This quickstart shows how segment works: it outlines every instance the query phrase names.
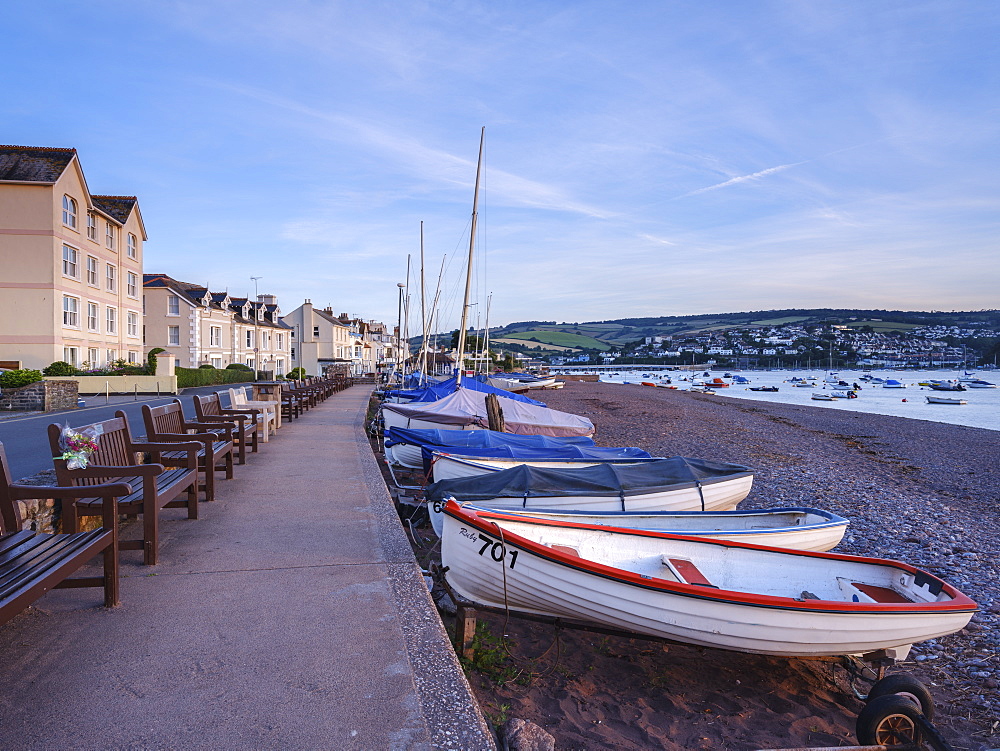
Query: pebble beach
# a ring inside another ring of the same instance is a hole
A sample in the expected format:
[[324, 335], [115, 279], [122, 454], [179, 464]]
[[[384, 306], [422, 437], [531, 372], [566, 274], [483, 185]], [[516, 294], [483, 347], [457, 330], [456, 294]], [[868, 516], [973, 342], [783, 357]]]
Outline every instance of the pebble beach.
[[[935, 697], [936, 726], [955, 748], [979, 751], [1000, 747], [1000, 588], [1000, 432], [919, 420], [803, 406], [716, 398], [708, 395], [630, 385], [570, 381], [562, 390], [546, 391], [540, 398], [553, 408], [587, 416], [597, 425], [596, 443], [607, 446], [638, 446], [660, 456], [683, 455], [743, 464], [756, 469], [754, 488], [740, 508], [808, 506], [830, 510], [850, 519], [851, 525], [837, 552], [903, 560], [945, 578], [979, 603], [981, 609], [963, 632], [914, 646], [908, 659], [889, 672], [907, 671], [927, 684]], [[567, 631], [556, 634], [552, 626], [488, 616], [491, 634], [507, 634], [505, 649], [518, 679], [500, 680], [471, 672], [470, 677], [487, 715], [528, 719], [554, 735], [557, 748], [673, 749], [720, 748], [741, 749], [848, 745], [854, 742], [854, 718], [862, 705], [850, 692], [850, 676], [834, 663], [773, 658]]]

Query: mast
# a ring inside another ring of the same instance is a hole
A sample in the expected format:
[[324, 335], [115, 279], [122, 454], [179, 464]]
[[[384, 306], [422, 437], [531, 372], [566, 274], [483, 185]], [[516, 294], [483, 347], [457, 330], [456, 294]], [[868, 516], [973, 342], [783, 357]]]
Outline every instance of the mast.
[[471, 287], [477, 219], [477, 210], [484, 140], [485, 136], [485, 125], [481, 130], [481, 138], [478, 157], [471, 224], [470, 238], [464, 299], [458, 338], [456, 386], [461, 386], [463, 372], [467, 317]]
[[420, 373], [421, 383], [426, 382], [428, 324], [426, 313], [425, 288], [424, 257], [424, 243], [423, 220], [420, 223], [420, 300], [421, 322], [422, 327], [421, 348]]

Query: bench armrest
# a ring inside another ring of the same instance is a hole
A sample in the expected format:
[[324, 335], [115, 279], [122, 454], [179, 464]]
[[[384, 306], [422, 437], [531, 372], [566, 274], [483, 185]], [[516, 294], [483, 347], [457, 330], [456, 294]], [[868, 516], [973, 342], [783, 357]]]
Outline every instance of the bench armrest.
[[[154, 477], [162, 473], [165, 468], [159, 464], [144, 464], [142, 465], [110, 466], [91, 465], [86, 468], [67, 470], [71, 477], [76, 478], [133, 477], [133, 476]], [[82, 486], [91, 489], [98, 486]]]
[[30, 499], [45, 498], [76, 499], [93, 497], [114, 498], [126, 496], [132, 493], [132, 487], [126, 483], [107, 483], [98, 485], [84, 486], [33, 486], [14, 484], [8, 485], [12, 499]]

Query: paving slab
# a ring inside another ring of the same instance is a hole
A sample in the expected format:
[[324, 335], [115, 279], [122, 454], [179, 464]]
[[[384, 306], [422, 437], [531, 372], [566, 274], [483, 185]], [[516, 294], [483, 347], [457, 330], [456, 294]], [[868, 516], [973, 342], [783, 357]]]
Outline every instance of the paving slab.
[[286, 426], [228, 481], [219, 484], [219, 501], [202, 503], [200, 520], [188, 520], [170, 510], [164, 515], [161, 565], [142, 567], [135, 552], [123, 553], [122, 607], [110, 611], [100, 607], [100, 590], [61, 590], [50, 593], [32, 608], [0, 628], [0, 748], [13, 749], [493, 749], [493, 741], [449, 643], [394, 510], [362, 428], [369, 390], [357, 386], [338, 394]]

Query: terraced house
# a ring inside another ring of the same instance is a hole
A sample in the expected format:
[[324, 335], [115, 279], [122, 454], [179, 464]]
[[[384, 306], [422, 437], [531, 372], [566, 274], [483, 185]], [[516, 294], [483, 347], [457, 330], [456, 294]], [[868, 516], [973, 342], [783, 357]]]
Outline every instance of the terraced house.
[[60, 359], [79, 367], [102, 367], [118, 359], [138, 363], [143, 359], [141, 298], [143, 245], [146, 235], [136, 196], [91, 194], [75, 149], [0, 145], [0, 367], [42, 368]]
[[257, 300], [231, 296], [226, 292], [212, 292], [205, 286], [179, 281], [165, 274], [146, 274], [143, 281], [145, 317], [146, 321], [145, 340], [148, 349], [160, 347], [175, 355], [179, 366], [193, 368], [205, 365], [224, 368], [232, 364], [244, 364], [256, 370], [270, 371], [277, 375], [283, 375], [291, 369], [292, 329], [281, 321], [281, 314], [275, 296], [261, 294]]

